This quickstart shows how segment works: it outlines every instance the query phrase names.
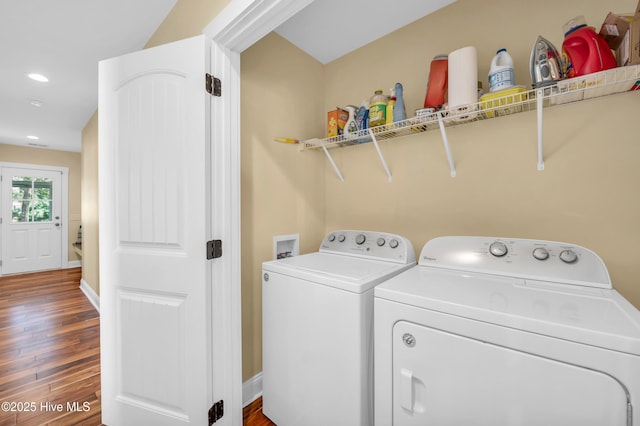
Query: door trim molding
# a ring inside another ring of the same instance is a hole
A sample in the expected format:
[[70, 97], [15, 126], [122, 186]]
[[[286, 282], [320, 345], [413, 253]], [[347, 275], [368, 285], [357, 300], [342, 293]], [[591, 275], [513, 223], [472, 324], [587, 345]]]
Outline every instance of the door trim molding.
[[[69, 267], [68, 253], [69, 245], [68, 231], [69, 221], [69, 217], [68, 212], [69, 208], [68, 203], [68, 181], [69, 167], [64, 167], [24, 163], [4, 162], [0, 162], [0, 169], [5, 168], [11, 168], [32, 169], [49, 171], [61, 173], [61, 222], [64, 230], [61, 240], [61, 269], [65, 269]], [[2, 202], [1, 185], [0, 187], [0, 207]], [[2, 229], [0, 226], [0, 238], [2, 238]], [[2, 267], [0, 264], [0, 277], [2, 274]], [[0, 248], [0, 259], [2, 259], [1, 246]]]
[[204, 34], [211, 38], [217, 43], [226, 48], [240, 53], [251, 46], [267, 34], [275, 29], [315, 0], [232, 0], [227, 6], [204, 30]]
[[[222, 418], [224, 425], [241, 426], [243, 401], [242, 370], [241, 281], [240, 210], [240, 74], [240, 53], [248, 48], [315, 0], [233, 0], [202, 30], [206, 37], [212, 40], [211, 73], [222, 81], [222, 97], [218, 98], [223, 108], [211, 108], [211, 141], [227, 141], [221, 149], [228, 160], [230, 181], [228, 187], [230, 204], [224, 214], [225, 219], [229, 220], [231, 236], [224, 236], [229, 269], [229, 277], [213, 277], [213, 294], [212, 311], [221, 315], [213, 320], [219, 322], [214, 329], [223, 333], [222, 341], [230, 344], [220, 349], [225, 353], [214, 353], [214, 373], [223, 378], [221, 386], [214, 383], [214, 398], [223, 397], [231, 415], [229, 419]], [[220, 370], [219, 364], [227, 366], [226, 370]]]

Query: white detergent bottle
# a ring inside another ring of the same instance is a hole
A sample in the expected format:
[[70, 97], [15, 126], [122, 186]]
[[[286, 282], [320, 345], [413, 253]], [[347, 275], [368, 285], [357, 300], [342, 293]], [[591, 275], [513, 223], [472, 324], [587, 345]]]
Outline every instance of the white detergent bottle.
[[501, 48], [496, 53], [492, 61], [488, 77], [490, 88], [490, 92], [493, 92], [509, 88], [515, 85], [513, 60], [505, 48]]

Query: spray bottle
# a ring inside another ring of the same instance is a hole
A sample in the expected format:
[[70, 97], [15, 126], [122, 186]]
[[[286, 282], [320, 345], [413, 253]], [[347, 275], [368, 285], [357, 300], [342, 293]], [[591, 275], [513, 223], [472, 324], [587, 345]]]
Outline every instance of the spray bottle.
[[347, 121], [344, 128], [344, 137], [350, 137], [355, 136], [358, 130], [358, 126], [357, 126], [355, 117], [356, 113], [356, 107], [353, 105], [349, 105], [345, 107], [349, 113]]

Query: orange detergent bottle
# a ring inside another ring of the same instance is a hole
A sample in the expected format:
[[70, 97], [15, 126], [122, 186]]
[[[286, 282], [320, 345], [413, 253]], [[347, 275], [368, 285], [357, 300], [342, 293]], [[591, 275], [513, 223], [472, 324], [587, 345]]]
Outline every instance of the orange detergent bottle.
[[562, 47], [562, 51], [565, 75], [568, 78], [576, 77], [617, 67], [615, 56], [606, 42], [600, 35], [596, 33], [594, 28], [587, 26], [582, 15], [571, 20], [564, 25], [565, 37]]
[[434, 57], [431, 63], [427, 91], [424, 103], [424, 107], [437, 109], [445, 103], [445, 96], [447, 91], [448, 79], [448, 55], [442, 54]]

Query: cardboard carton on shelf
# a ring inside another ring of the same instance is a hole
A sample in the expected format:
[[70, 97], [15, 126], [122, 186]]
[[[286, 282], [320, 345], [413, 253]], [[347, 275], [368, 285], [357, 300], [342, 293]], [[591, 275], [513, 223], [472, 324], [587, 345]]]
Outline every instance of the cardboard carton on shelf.
[[615, 51], [618, 66], [623, 66], [636, 64], [640, 64], [640, 0], [634, 13], [630, 14], [618, 14], [609, 12], [602, 26], [599, 34], [606, 40], [610, 48]]
[[327, 137], [332, 137], [344, 134], [343, 133], [344, 127], [348, 119], [349, 112], [340, 108], [336, 108], [336, 109], [328, 112], [327, 123]]

